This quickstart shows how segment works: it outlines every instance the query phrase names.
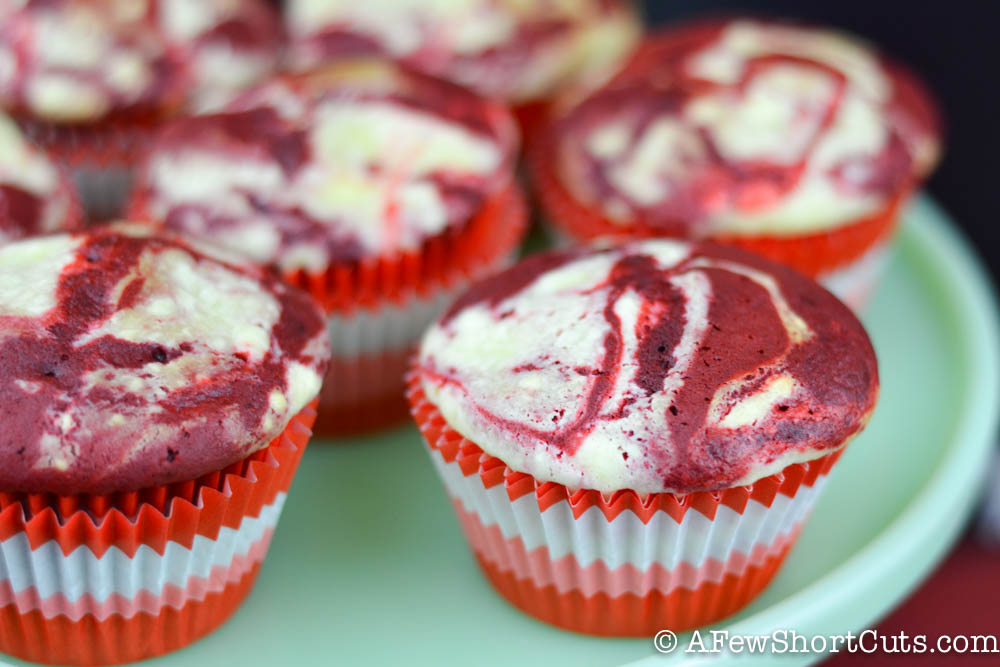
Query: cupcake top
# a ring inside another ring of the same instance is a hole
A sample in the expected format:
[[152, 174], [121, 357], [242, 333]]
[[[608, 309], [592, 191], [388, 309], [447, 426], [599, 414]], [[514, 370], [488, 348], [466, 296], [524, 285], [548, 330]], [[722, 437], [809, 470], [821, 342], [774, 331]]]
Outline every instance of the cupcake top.
[[281, 33], [273, 10], [262, 0], [28, 0], [0, 3], [0, 103], [13, 112], [55, 123], [81, 123], [123, 114], [156, 115], [180, 103], [188, 93], [197, 101], [246, 83], [273, 66]]
[[469, 86], [484, 95], [519, 103], [546, 97], [565, 84], [597, 76], [615, 66], [637, 39], [641, 25], [629, 0], [544, 0], [538, 3], [521, 0], [370, 0], [364, 3], [347, 0], [291, 0], [286, 3], [286, 16], [291, 44], [291, 65], [302, 69], [345, 56], [377, 53], [400, 59], [412, 67]]
[[189, 96], [193, 106], [200, 111], [219, 107], [235, 93], [270, 74], [277, 66], [284, 39], [280, 15], [268, 0], [144, 0], [153, 3], [157, 19], [166, 39], [182, 56], [192, 80]]
[[321, 310], [307, 295], [272, 278], [251, 275], [198, 252], [176, 239], [149, 235], [147, 228], [117, 225], [84, 233], [43, 236], [0, 246], [0, 422], [5, 437], [0, 441], [0, 491], [43, 492], [66, 494], [127, 491], [194, 478], [227, 466], [266, 446], [318, 392], [329, 354], [329, 343]]
[[715, 235], [792, 235], [816, 233], [877, 213], [929, 172], [939, 156], [936, 110], [918, 81], [859, 41], [829, 30], [777, 22], [734, 20], [697, 23], [650, 37], [615, 80], [562, 113], [553, 129], [551, 152], [557, 177], [575, 199], [598, 210], [611, 222], [626, 226], [638, 223], [670, 233], [702, 238]]
[[27, 141], [11, 119], [0, 113], [0, 245], [22, 237], [65, 229], [67, 225], [76, 224], [72, 186], [44, 152]]
[[171, 124], [154, 145], [142, 170], [135, 201], [146, 217], [163, 222], [167, 228], [223, 245], [257, 262], [286, 270], [322, 271], [330, 265], [419, 247], [425, 240], [464, 225], [482, 209], [485, 199], [511, 183], [517, 140], [513, 121], [505, 110], [454, 85], [399, 68], [386, 60], [347, 60], [315, 73], [277, 77], [246, 92], [217, 114], [186, 118]]
[[712, 244], [650, 239], [611, 249], [578, 249], [540, 254], [470, 288], [424, 336], [417, 361], [421, 387], [451, 427], [512, 468], [545, 481], [606, 492], [628, 489], [641, 493], [715, 490], [752, 483], [793, 463], [815, 459], [840, 447], [865, 426], [874, 406], [879, 386], [875, 356], [867, 335], [852, 313], [824, 289], [790, 270], [738, 250]]

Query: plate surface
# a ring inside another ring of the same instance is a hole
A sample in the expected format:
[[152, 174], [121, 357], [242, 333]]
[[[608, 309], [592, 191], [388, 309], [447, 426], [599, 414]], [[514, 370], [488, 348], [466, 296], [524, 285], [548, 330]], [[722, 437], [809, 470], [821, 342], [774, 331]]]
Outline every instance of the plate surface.
[[[971, 510], [995, 432], [1000, 404], [1000, 336], [990, 287], [979, 264], [940, 209], [923, 197], [908, 210], [886, 279], [864, 318], [879, 356], [883, 392], [871, 425], [843, 455], [800, 539], [771, 586], [742, 613], [715, 626], [744, 634], [765, 634], [777, 629], [794, 629], [806, 635], [843, 633], [863, 629], [902, 599], [946, 552]], [[389, 665], [572, 665], [675, 664], [693, 656], [656, 654], [648, 639], [603, 639], [562, 632], [523, 615], [496, 594], [478, 571], [414, 427], [404, 427], [377, 437], [331, 445], [315, 442], [308, 447], [255, 590], [235, 616], [218, 631], [187, 649], [147, 663], [151, 665]], [[783, 663], [804, 663], [821, 656], [786, 655]]]

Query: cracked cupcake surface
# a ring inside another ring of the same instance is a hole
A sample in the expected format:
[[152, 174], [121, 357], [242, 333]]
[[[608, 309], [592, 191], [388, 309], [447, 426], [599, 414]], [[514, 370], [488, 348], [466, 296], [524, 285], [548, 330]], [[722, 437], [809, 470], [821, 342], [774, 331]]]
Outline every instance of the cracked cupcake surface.
[[0, 491], [107, 494], [192, 479], [235, 462], [266, 446], [317, 393], [330, 353], [322, 312], [307, 295], [270, 277], [251, 275], [195, 251], [179, 240], [149, 235], [148, 230], [128, 225], [117, 225], [84, 233], [43, 236], [0, 246], [0, 444]]
[[553, 129], [554, 170], [567, 190], [581, 203], [599, 209], [608, 221], [626, 228], [634, 221], [678, 235], [701, 238], [720, 235], [795, 235], [821, 232], [883, 211], [896, 196], [919, 183], [935, 164], [940, 148], [936, 112], [921, 85], [905, 70], [889, 62], [864, 43], [830, 30], [776, 22], [743, 20], [694, 23], [651, 36], [613, 82], [562, 113]]
[[544, 481], [607, 492], [628, 489], [641, 493], [715, 490], [749, 483], [796, 463], [817, 458], [842, 446], [865, 426], [875, 405], [879, 385], [875, 356], [867, 335], [853, 314], [823, 288], [791, 271], [745, 253], [716, 245], [655, 239], [610, 249], [560, 251], [537, 255], [469, 289], [425, 335], [416, 368], [424, 392], [452, 428], [512, 468]]
[[486, 95], [518, 104], [549, 96], [560, 88], [601, 75], [617, 65], [639, 36], [640, 24], [636, 11], [627, 0], [549, 0], [528, 3], [520, 0], [431, 0], [370, 0], [362, 3], [345, 0], [289, 0], [285, 9], [290, 41], [290, 60], [293, 67], [304, 69], [348, 56], [379, 54], [395, 58], [416, 69], [460, 83]]
[[0, 244], [27, 236], [66, 229], [67, 225], [75, 224], [71, 185], [60, 172], [54, 163], [44, 152], [26, 140], [14, 122], [5, 115], [0, 114]]
[[218, 114], [191, 117], [174, 122], [156, 142], [143, 167], [138, 190], [145, 214], [170, 229], [226, 246], [260, 264], [291, 270], [320, 271], [335, 263], [419, 248], [424, 241], [451, 230], [460, 231], [482, 208], [488, 197], [510, 186], [518, 135], [506, 110], [452, 84], [409, 71], [382, 59], [350, 60], [310, 74], [277, 77], [246, 92]]

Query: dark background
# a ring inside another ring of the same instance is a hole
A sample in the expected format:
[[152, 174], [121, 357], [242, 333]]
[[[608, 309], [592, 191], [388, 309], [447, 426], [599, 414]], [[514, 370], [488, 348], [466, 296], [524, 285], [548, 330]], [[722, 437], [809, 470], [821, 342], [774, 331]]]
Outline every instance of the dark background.
[[1000, 34], [1000, 3], [991, 0], [946, 2], [883, 0], [833, 0], [817, 2], [798, 0], [738, 1], [712, 0], [646, 0], [642, 3], [648, 23], [654, 25], [712, 13], [750, 13], [803, 19], [844, 29], [866, 38], [922, 74], [941, 102], [946, 128], [944, 159], [927, 187], [966, 232], [992, 270], [995, 279], [1000, 278], [1000, 226], [997, 219], [1000, 208], [1000, 171], [997, 158], [1000, 153]]

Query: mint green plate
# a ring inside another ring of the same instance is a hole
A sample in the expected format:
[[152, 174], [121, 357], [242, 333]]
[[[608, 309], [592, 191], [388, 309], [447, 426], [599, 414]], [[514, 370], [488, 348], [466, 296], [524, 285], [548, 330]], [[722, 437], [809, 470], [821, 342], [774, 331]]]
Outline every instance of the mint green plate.
[[[742, 613], [715, 626], [743, 634], [766, 634], [776, 629], [794, 629], [806, 635], [855, 633], [899, 603], [941, 558], [961, 530], [977, 496], [995, 432], [1000, 404], [1000, 337], [992, 295], [980, 265], [941, 210], [924, 197], [908, 210], [888, 275], [864, 319], [879, 354], [883, 391], [871, 425], [848, 449], [835, 470], [811, 519], [773, 584]], [[657, 654], [648, 639], [603, 639], [562, 632], [522, 614], [498, 596], [479, 573], [414, 427], [405, 427], [380, 436], [335, 447], [313, 442], [306, 453], [254, 592], [234, 617], [217, 632], [186, 649], [148, 663], [159, 665], [446, 665], [571, 665], [674, 664], [687, 658], [681, 649], [669, 656]], [[799, 663], [822, 658], [796, 653], [782, 662]]]

